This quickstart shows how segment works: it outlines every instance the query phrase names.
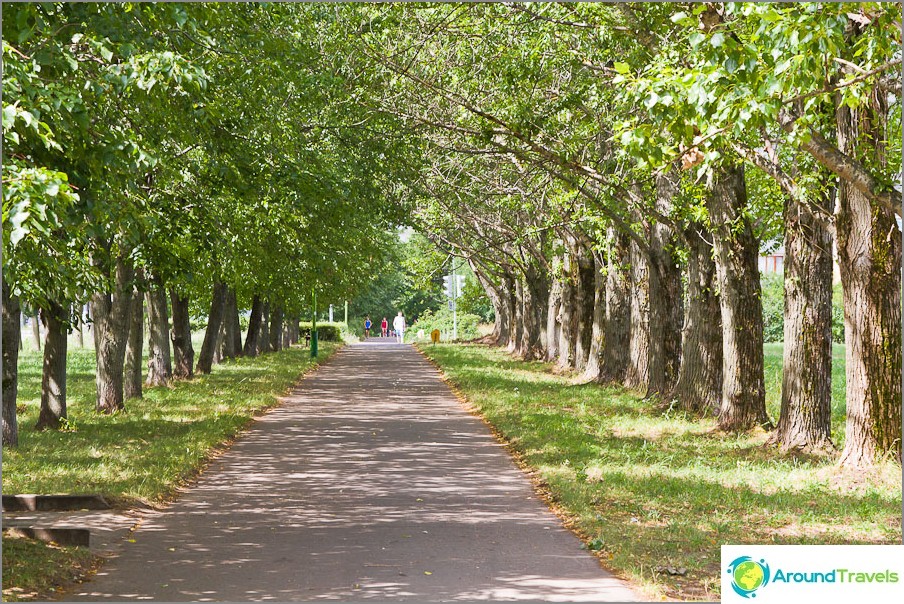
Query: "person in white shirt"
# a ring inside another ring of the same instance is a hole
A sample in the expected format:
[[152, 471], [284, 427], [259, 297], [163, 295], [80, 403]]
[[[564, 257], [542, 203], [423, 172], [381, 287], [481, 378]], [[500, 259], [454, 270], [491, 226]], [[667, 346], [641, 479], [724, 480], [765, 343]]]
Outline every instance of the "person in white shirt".
[[393, 320], [393, 327], [396, 332], [397, 338], [397, 343], [404, 343], [404, 331], [406, 327], [405, 319], [403, 315], [402, 311], [399, 311], [397, 316]]

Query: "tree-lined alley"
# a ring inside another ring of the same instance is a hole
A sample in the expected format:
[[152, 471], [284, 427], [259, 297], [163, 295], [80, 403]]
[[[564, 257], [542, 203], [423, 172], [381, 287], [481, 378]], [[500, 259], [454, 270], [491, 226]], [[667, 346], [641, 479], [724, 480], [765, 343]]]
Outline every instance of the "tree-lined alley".
[[[16, 444], [16, 366], [21, 308], [39, 309], [46, 333], [40, 428], [56, 428], [66, 416], [66, 335], [89, 302], [97, 355], [97, 411], [112, 413], [141, 392], [142, 315], [147, 307], [150, 386], [208, 371], [218, 359], [275, 350], [298, 339], [298, 318], [309, 310], [315, 289], [324, 302], [338, 302], [364, 290], [391, 249], [396, 225], [410, 225], [469, 264], [494, 305], [494, 341], [524, 359], [548, 359], [591, 380], [623, 384], [694, 414], [715, 414], [723, 431], [774, 426], [772, 442], [785, 449], [828, 450], [842, 445], [841, 464], [858, 468], [901, 453], [901, 218], [899, 182], [901, 165], [901, 10], [898, 4], [677, 4], [123, 4], [61, 3], [5, 6], [3, 24], [3, 441]], [[765, 403], [759, 253], [781, 243], [785, 250], [784, 360], [781, 415], [768, 418]], [[844, 294], [847, 418], [844, 444], [830, 439], [832, 266], [836, 258]], [[190, 339], [192, 316], [207, 316], [206, 339], [196, 355]], [[248, 336], [241, 342], [240, 315], [249, 314]]]

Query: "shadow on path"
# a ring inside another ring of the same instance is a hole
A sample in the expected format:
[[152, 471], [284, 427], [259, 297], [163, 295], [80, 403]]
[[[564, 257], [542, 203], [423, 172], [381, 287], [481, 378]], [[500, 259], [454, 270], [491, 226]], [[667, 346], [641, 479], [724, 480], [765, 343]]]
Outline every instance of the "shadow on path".
[[638, 596], [604, 570], [535, 495], [529, 482], [479, 420], [465, 413], [433, 368], [411, 347], [373, 339], [343, 349], [326, 365], [306, 379], [282, 406], [263, 416], [167, 510], [150, 514], [118, 557], [108, 562], [93, 580], [65, 597], [69, 600], [245, 601], [250, 600], [526, 600], [572, 601], [637, 600]]

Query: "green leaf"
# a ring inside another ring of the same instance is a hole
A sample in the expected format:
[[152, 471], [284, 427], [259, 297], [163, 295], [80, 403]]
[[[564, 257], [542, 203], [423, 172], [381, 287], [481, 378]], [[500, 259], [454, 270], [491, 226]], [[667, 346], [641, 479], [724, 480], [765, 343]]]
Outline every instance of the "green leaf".
[[615, 62], [613, 67], [617, 73], [622, 74], [626, 74], [630, 72], [630, 68], [628, 64], [623, 62]]

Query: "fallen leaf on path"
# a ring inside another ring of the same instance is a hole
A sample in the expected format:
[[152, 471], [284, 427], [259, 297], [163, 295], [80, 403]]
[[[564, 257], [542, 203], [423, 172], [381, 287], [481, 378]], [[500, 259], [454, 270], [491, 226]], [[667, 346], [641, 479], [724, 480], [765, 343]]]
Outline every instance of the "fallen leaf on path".
[[427, 575], [432, 575], [432, 572], [428, 571], [424, 571], [424, 574]]

